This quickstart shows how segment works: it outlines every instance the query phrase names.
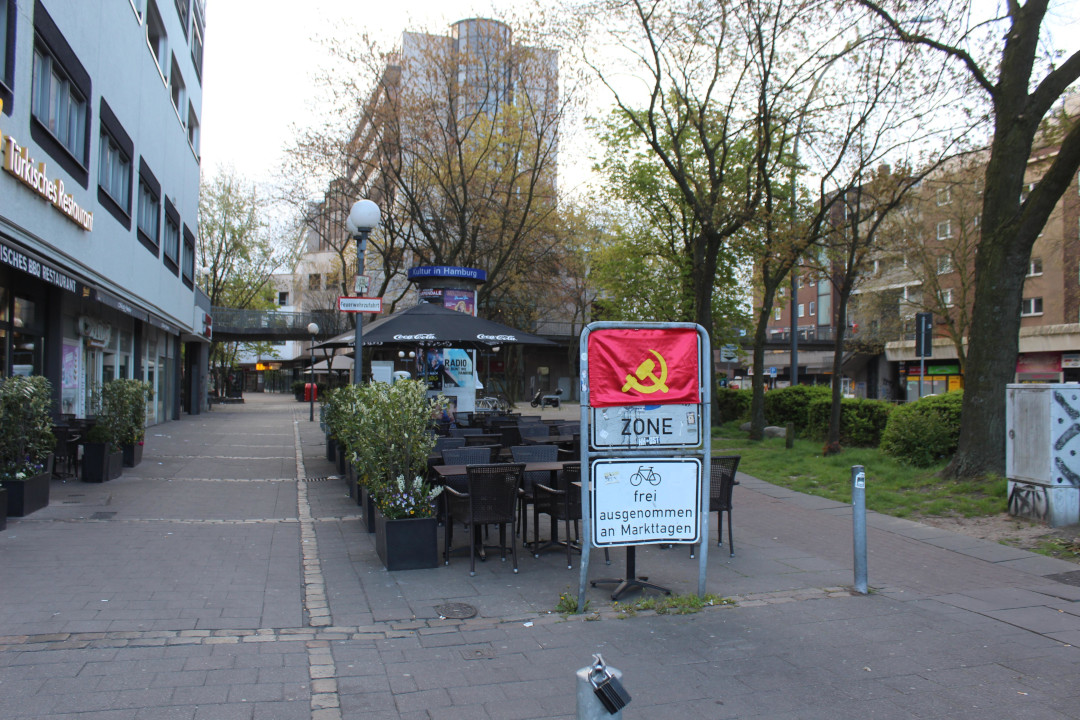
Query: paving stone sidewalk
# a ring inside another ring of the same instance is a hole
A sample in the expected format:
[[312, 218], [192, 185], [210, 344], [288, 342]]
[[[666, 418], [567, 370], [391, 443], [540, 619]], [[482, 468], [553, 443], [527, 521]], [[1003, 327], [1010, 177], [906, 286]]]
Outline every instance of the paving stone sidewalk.
[[[249, 395], [246, 402], [151, 428], [142, 464], [107, 484], [53, 481], [50, 507], [10, 523], [0, 537], [0, 719], [57, 718], [85, 720], [427, 718], [574, 718], [575, 674], [598, 651], [622, 672], [633, 698], [625, 718], [1079, 718], [1080, 571], [1073, 565], [907, 521], [870, 514], [870, 596], [852, 594], [851, 507], [777, 488], [742, 474], [735, 498], [735, 557], [713, 546], [709, 555], [708, 590], [735, 602], [686, 616], [626, 615], [606, 597], [611, 587], [589, 590], [589, 613], [567, 618], [554, 612], [560, 592], [577, 592], [578, 574], [556, 550], [535, 558], [519, 550], [520, 573], [492, 557], [470, 578], [464, 557], [438, 569], [387, 573], [334, 466], [325, 459], [322, 434], [304, 404], [282, 395]], [[695, 593], [698, 567], [685, 546], [641, 548], [638, 571], [680, 593]], [[591, 577], [622, 574], [620, 553], [607, 568], [601, 552], [593, 552]], [[447, 602], [476, 608], [473, 618], [453, 619], [438, 614]], [[577, 420], [577, 405], [543, 412]]]

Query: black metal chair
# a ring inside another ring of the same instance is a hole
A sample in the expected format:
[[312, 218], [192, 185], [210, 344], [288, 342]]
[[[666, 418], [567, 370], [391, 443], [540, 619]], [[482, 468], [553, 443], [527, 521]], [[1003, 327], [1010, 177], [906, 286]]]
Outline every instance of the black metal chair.
[[[81, 435], [74, 429], [65, 425], [60, 425], [52, 428], [55, 439], [53, 477], [61, 479], [78, 478], [78, 451]], [[64, 468], [64, 472], [59, 469], [62, 464]]]
[[[442, 450], [443, 464], [449, 465], [489, 464], [492, 460], [492, 453], [490, 447], [462, 447]], [[446, 476], [443, 480], [445, 485], [463, 491], [467, 485], [467, 475]]]
[[[565, 546], [568, 569], [572, 568], [571, 553], [572, 549], [580, 552], [580, 546], [574, 546], [571, 540], [571, 524], [576, 530], [578, 521], [582, 518], [581, 491], [572, 484], [580, 480], [580, 463], [566, 463], [562, 472], [557, 474], [556, 488], [541, 482], [534, 484], [534, 556], [539, 557], [540, 550], [560, 544]], [[552, 540], [545, 546], [540, 546], [538, 538], [539, 516], [541, 512], [548, 513], [552, 524]], [[557, 525], [560, 521], [564, 524], [564, 540], [555, 540], [558, 534]]]
[[444, 561], [448, 566], [454, 523], [461, 522], [468, 529], [470, 537], [470, 575], [474, 577], [477, 546], [481, 541], [478, 529], [484, 525], [499, 524], [499, 544], [502, 560], [506, 560], [506, 524], [510, 525], [510, 545], [514, 573], [518, 572], [516, 548], [516, 510], [518, 491], [522, 481], [524, 463], [499, 463], [468, 466], [468, 491], [463, 493], [448, 486], [442, 494], [447, 497], [447, 514], [445, 529]]
[[433, 453], [440, 453], [446, 449], [453, 449], [463, 447], [466, 441], [464, 437], [437, 437], [433, 450]]
[[497, 434], [469, 434], [465, 436], [465, 446], [491, 445], [500, 445], [501, 435]]
[[[709, 512], [717, 512], [718, 520], [718, 547], [722, 546], [723, 526], [723, 513], [728, 512], [728, 533], [730, 557], [734, 556], [731, 515], [733, 487], [739, 484], [735, 478], [741, 456], [716, 456], [711, 458], [710, 473], [710, 483]], [[692, 546], [690, 558], [695, 556], [696, 546]]]
[[[520, 528], [523, 542], [527, 543], [527, 506], [532, 504], [534, 500], [534, 484], [539, 483], [550, 483], [550, 473], [542, 471], [525, 471], [522, 488], [519, 494], [519, 516]], [[510, 447], [512, 460], [517, 463], [540, 462], [552, 462], [558, 460], [558, 448], [553, 445], [518, 445]]]

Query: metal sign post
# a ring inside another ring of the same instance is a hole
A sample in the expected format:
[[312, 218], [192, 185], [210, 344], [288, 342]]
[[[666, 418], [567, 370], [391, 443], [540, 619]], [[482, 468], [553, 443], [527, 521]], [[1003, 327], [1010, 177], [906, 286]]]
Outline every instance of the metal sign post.
[[923, 382], [925, 374], [925, 358], [932, 356], [932, 331], [933, 327], [932, 318], [932, 314], [928, 312], [916, 313], [916, 354], [920, 359], [919, 390], [917, 399], [923, 398]]
[[708, 333], [701, 326], [690, 323], [595, 322], [586, 327], [579, 340], [581, 362], [580, 381], [582, 438], [588, 440], [581, 444], [583, 526], [578, 609], [582, 611], [588, 580], [591, 547], [627, 547], [627, 574], [612, 596], [630, 587], [659, 587], [640, 582], [636, 575], [634, 550], [638, 544], [700, 543], [698, 595], [705, 594], [708, 550], [708, 524], [711, 390], [707, 363], [712, 362]]

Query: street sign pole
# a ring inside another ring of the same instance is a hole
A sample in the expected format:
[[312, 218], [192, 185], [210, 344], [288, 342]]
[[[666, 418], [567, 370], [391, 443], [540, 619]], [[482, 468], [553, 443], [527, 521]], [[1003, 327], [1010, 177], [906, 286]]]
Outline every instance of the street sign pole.
[[[595, 545], [627, 547], [627, 574], [616, 594], [628, 587], [658, 587], [637, 581], [633, 559], [636, 545], [669, 542], [700, 542], [698, 594], [705, 595], [708, 552], [711, 402], [710, 373], [703, 372], [713, 362], [708, 333], [698, 324], [680, 323], [593, 322], [580, 335], [581, 451], [582, 549], [577, 612], [584, 609], [591, 549]], [[680, 352], [680, 370], [696, 374], [696, 393], [673, 393], [664, 398], [670, 384], [662, 350], [648, 349], [641, 359], [628, 358], [629, 365], [608, 376], [604, 352], [595, 359], [605, 379], [618, 381], [609, 392], [619, 396], [618, 385], [648, 394], [634, 403], [604, 402], [594, 408], [595, 397], [604, 397], [590, 381], [590, 337], [607, 330], [673, 331], [684, 338], [690, 330], [696, 340], [696, 354], [691, 358]], [[627, 501], [645, 512], [665, 511], [670, 507], [693, 508], [692, 514], [682, 510], [682, 518], [696, 523], [691, 532], [684, 522], [671, 530], [675, 540], [633, 531], [624, 537], [623, 524], [609, 522], [612, 513], [624, 512]], [[598, 507], [604, 507], [606, 527], [599, 527]], [[672, 449], [671, 458], [658, 451]], [[602, 529], [607, 537], [597, 536]]]

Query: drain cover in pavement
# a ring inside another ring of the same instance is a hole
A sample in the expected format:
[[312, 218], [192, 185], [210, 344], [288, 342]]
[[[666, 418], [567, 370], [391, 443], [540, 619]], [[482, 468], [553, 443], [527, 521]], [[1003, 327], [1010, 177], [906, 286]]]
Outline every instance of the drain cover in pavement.
[[327, 477], [312, 477], [304, 478], [302, 482], [309, 482], [307, 483], [316, 482], [323, 482], [327, 481], [331, 479], [338, 479], [334, 476]]
[[1080, 586], [1080, 571], [1073, 571], [1062, 573], [1045, 576], [1049, 579], [1065, 584], [1076, 586]]
[[477, 614], [477, 609], [470, 605], [463, 603], [451, 602], [436, 606], [434, 608], [439, 615], [445, 618], [458, 619], [466, 619], [475, 617]]

